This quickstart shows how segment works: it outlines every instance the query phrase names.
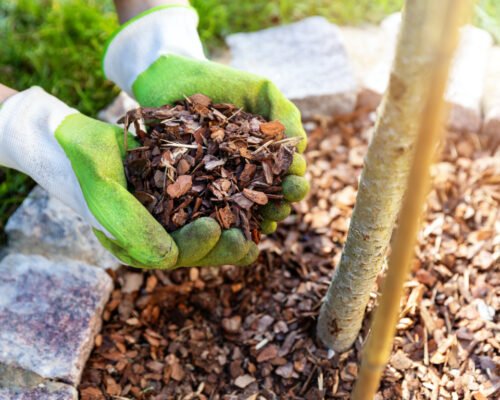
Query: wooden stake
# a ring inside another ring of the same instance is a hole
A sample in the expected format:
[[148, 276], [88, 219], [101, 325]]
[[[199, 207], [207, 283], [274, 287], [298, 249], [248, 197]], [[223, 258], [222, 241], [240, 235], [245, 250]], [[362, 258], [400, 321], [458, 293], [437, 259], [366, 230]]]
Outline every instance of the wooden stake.
[[401, 212], [399, 226], [395, 234], [392, 251], [379, 305], [375, 311], [371, 330], [362, 354], [362, 365], [352, 395], [352, 400], [368, 400], [373, 398], [378, 388], [381, 376], [391, 353], [404, 283], [409, 273], [416, 235], [419, 227], [421, 212], [427, 196], [429, 183], [429, 168], [435, 156], [437, 144], [444, 130], [444, 117], [445, 105], [443, 99], [450, 65], [458, 40], [459, 28], [471, 11], [471, 0], [407, 0], [402, 30], [409, 24], [419, 24], [422, 32], [418, 40], [425, 40], [426, 56], [432, 58], [433, 67], [430, 79], [419, 83], [428, 87], [426, 98], [422, 99], [424, 103], [424, 113], [415, 115], [415, 122], [419, 127], [419, 133], [405, 197]]

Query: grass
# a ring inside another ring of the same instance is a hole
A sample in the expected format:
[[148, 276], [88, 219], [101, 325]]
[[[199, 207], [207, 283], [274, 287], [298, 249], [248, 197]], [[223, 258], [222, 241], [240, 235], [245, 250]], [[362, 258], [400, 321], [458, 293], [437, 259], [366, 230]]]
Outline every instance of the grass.
[[500, 0], [480, 0], [475, 8], [474, 19], [474, 24], [490, 32], [494, 39], [496, 44], [500, 44]]
[[[100, 66], [101, 55], [106, 41], [118, 25], [111, 0], [1, 0], [0, 5], [0, 81], [19, 90], [38, 85], [87, 115], [94, 116], [119, 93], [117, 88], [104, 79]], [[222, 45], [224, 36], [233, 32], [257, 30], [278, 24], [291, 22], [312, 15], [322, 15], [338, 24], [356, 24], [380, 21], [384, 16], [401, 8], [402, 0], [361, 0], [355, 1], [333, 0], [241, 0], [192, 0], [200, 15], [200, 34], [208, 52]], [[3, 225], [34, 184], [28, 177], [14, 171], [0, 168], [0, 244], [2, 240]], [[487, 30], [500, 42], [500, 0], [480, 0], [476, 8], [475, 23]]]

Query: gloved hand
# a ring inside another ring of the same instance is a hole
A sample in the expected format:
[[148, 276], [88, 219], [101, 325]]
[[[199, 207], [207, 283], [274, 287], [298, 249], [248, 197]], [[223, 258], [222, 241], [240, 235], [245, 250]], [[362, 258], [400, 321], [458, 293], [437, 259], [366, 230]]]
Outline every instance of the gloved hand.
[[[157, 7], [140, 15], [123, 26], [109, 44], [104, 57], [104, 70], [107, 77], [136, 99], [143, 106], [153, 107], [171, 103], [197, 93], [202, 93], [212, 98], [213, 102], [232, 103], [250, 112], [261, 115], [270, 120], [279, 120], [286, 126], [286, 136], [304, 138], [297, 146], [300, 153], [306, 148], [306, 138], [298, 109], [284, 97], [274, 84], [264, 78], [215, 63], [206, 60], [197, 31], [198, 18], [195, 10], [189, 7], [177, 6]], [[283, 183], [283, 192], [285, 201], [269, 203], [260, 210], [264, 218], [262, 229], [264, 233], [272, 233], [276, 228], [276, 222], [282, 220], [288, 216], [291, 210], [289, 202], [298, 201], [305, 197], [309, 189], [309, 183], [303, 177], [306, 167], [305, 160], [301, 154], [295, 153], [293, 162]], [[223, 264], [215, 250], [204, 259], [198, 261], [197, 265]], [[252, 241], [250, 251], [244, 262], [252, 262], [258, 253]], [[190, 252], [197, 250], [196, 246], [181, 253], [181, 258], [190, 257]], [[235, 251], [235, 247], [218, 243], [218, 246], [226, 248], [230, 251]], [[235, 264], [237, 260], [229, 255], [225, 260]], [[224, 232], [221, 241], [230, 236]], [[174, 234], [177, 245], [182, 245]]]
[[[55, 197], [70, 207], [90, 224], [102, 244], [124, 263], [142, 268], [172, 268], [180, 265], [181, 261], [186, 265], [206, 256], [210, 251], [213, 256], [208, 261], [234, 261], [228, 255], [228, 249], [218, 245], [221, 230], [217, 222], [209, 218], [201, 218], [186, 226], [173, 234], [180, 247], [176, 245], [173, 239], [128, 190], [122, 160], [125, 155], [123, 129], [86, 117], [45, 92], [40, 88], [34, 87], [9, 98], [0, 107], [0, 165], [16, 169], [29, 175]], [[236, 262], [242, 260], [252, 250], [240, 232], [231, 230], [224, 233], [226, 245], [237, 246]], [[179, 257], [179, 253], [191, 256]]]

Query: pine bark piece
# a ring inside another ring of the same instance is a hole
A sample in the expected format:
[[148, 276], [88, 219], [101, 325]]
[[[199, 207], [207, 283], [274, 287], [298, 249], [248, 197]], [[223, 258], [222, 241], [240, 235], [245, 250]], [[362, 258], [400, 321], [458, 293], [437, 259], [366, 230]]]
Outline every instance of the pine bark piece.
[[277, 136], [284, 133], [285, 129], [285, 127], [281, 122], [277, 121], [270, 121], [272, 122], [263, 123], [260, 125], [260, 129], [262, 133], [263, 133], [267, 136], [273, 136], [271, 137]]
[[264, 205], [268, 203], [268, 198], [266, 194], [262, 192], [257, 191], [245, 188], [244, 190], [243, 188], [243, 195], [255, 203], [260, 205]]
[[180, 175], [177, 179], [173, 184], [168, 186], [167, 191], [168, 195], [172, 198], [179, 198], [185, 194], [191, 189], [192, 185], [192, 176], [188, 175]]
[[260, 116], [248, 113], [230, 104], [213, 104], [210, 98], [202, 94], [194, 94], [173, 106], [167, 105], [156, 108], [139, 108], [128, 112], [119, 122], [125, 124], [125, 133], [132, 124], [137, 133], [140, 146], [127, 151], [125, 162], [125, 172], [131, 190], [137, 198], [169, 232], [173, 231], [200, 217], [213, 217], [223, 229], [240, 228], [247, 239], [252, 239], [257, 243], [260, 239], [260, 227], [262, 220], [258, 208], [269, 203], [269, 199], [282, 200], [281, 185], [292, 163], [297, 141], [285, 140], [285, 126], [279, 121], [268, 122]]

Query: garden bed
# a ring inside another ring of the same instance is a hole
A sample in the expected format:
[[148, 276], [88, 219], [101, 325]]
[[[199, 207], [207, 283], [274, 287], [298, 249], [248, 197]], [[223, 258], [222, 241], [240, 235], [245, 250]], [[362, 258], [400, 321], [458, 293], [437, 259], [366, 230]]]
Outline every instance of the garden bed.
[[[374, 115], [370, 110], [359, 108], [352, 114], [338, 117], [331, 124], [321, 121], [311, 130], [307, 156], [312, 187], [310, 197], [296, 206], [294, 214], [281, 224], [277, 233], [262, 240], [260, 260], [252, 267], [186, 268], [170, 272], [150, 271], [142, 273], [128, 267], [113, 274], [116, 288], [104, 312], [104, 327], [86, 367], [80, 389], [81, 399], [202, 399], [347, 398], [357, 375], [362, 340], [366, 337], [370, 314], [353, 349], [343, 354], [330, 354], [315, 339], [315, 324], [320, 305], [340, 256], [355, 198], [358, 180]], [[407, 283], [393, 354], [384, 374], [378, 399], [414, 398], [475, 399], [493, 398], [498, 382], [499, 344], [493, 321], [499, 306], [495, 293], [500, 277], [494, 270], [499, 244], [495, 234], [500, 196], [498, 185], [498, 151], [492, 138], [450, 132], [441, 160], [433, 169], [434, 188], [429, 198], [411, 278]], [[369, 307], [370, 311], [378, 294], [374, 292]]]

